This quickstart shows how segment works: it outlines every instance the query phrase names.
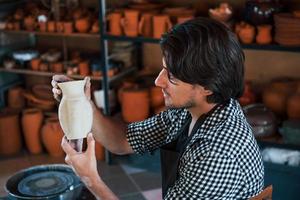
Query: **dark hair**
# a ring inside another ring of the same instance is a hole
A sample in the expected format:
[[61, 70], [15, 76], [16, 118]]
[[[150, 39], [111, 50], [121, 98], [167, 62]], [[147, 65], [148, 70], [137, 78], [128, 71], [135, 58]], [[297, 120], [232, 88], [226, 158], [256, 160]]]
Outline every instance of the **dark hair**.
[[222, 23], [212, 19], [199, 17], [188, 21], [182, 24], [176, 26], [167, 33], [163, 35], [160, 43], [166, 66], [171, 74], [176, 78], [187, 83], [200, 85], [207, 89], [211, 90], [214, 94], [207, 96], [207, 101], [211, 103], [221, 103], [233, 98], [237, 98], [242, 95], [244, 87], [244, 53], [234, 33]]

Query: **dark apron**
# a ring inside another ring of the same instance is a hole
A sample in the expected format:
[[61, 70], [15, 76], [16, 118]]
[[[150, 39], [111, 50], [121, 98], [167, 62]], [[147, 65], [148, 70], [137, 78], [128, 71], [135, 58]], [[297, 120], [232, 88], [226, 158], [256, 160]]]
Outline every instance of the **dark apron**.
[[173, 186], [177, 178], [178, 174], [178, 167], [180, 159], [181, 156], [193, 135], [198, 125], [199, 120], [198, 120], [193, 129], [190, 136], [188, 136], [188, 134], [189, 126], [191, 122], [191, 118], [190, 117], [178, 133], [174, 141], [171, 142], [161, 147], [160, 151], [161, 161], [162, 186], [162, 191], [163, 199], [167, 193], [168, 189], [169, 188]]

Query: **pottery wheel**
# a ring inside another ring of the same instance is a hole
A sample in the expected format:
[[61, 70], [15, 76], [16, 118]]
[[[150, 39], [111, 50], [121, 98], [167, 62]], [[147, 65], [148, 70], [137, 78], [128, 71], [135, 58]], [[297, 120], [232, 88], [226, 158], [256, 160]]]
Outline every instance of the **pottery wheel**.
[[19, 192], [25, 195], [32, 196], [39, 196], [37, 197], [52, 195], [64, 192], [66, 190], [67, 190], [70, 185], [73, 184], [73, 180], [72, 175], [61, 172], [51, 171], [45, 171], [47, 172], [43, 172], [30, 175], [25, 178], [19, 182], [18, 187]]

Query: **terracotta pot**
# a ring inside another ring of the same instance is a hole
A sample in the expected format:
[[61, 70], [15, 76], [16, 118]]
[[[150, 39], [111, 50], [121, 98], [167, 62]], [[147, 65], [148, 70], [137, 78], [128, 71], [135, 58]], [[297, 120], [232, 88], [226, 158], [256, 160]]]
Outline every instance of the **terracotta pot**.
[[162, 91], [163, 90], [159, 87], [154, 86], [150, 88], [150, 104], [152, 108], [157, 107], [164, 105], [164, 99]]
[[39, 22], [39, 30], [42, 32], [46, 32], [47, 30], [47, 23], [45, 22]]
[[44, 145], [50, 156], [57, 157], [62, 157], [64, 154], [64, 152], [61, 147], [61, 141], [64, 134], [60, 126], [59, 122], [57, 118], [48, 118], [50, 119], [46, 119], [46, 121], [43, 127], [42, 128], [41, 133], [42, 137], [42, 141]]
[[64, 67], [62, 62], [54, 62], [56, 63], [52, 63], [51, 66], [51, 71], [55, 72], [56, 73], [62, 73], [64, 71]]
[[98, 160], [102, 160], [102, 162], [105, 158], [105, 149], [99, 142], [95, 141], [95, 149], [96, 159]]
[[13, 87], [15, 88], [10, 88], [8, 91], [8, 107], [13, 108], [20, 109], [24, 107], [25, 105], [25, 99], [23, 95], [24, 90], [23, 89], [22, 87]]
[[256, 39], [256, 43], [261, 44], [268, 44], [272, 42], [272, 37], [271, 33], [272, 27], [271, 25], [260, 25], [262, 26], [257, 26], [258, 33], [257, 34]]
[[95, 21], [92, 26], [91, 31], [91, 33], [99, 33], [100, 27], [99, 26], [99, 22], [97, 21]]
[[69, 34], [73, 33], [73, 23], [71, 22], [64, 22], [64, 33]]
[[60, 33], [64, 32], [64, 22], [59, 21], [59, 22], [56, 23], [56, 31]]
[[38, 71], [39, 70], [39, 66], [41, 62], [41, 59], [37, 58], [35, 58], [31, 60], [30, 63], [31, 70]]
[[287, 103], [287, 114], [290, 120], [291, 119], [300, 119], [300, 93], [296, 93], [292, 95], [288, 98]]
[[89, 19], [87, 18], [80, 18], [82, 19], [77, 19], [75, 22], [75, 29], [80, 33], [87, 33], [90, 28], [90, 24], [91, 26]]
[[161, 35], [168, 31], [172, 26], [172, 24], [170, 20], [169, 16], [165, 15], [157, 15], [153, 16], [153, 37], [158, 39], [161, 38]]
[[135, 88], [139, 87], [138, 86], [137, 84], [131, 81], [124, 81], [118, 90], [117, 94], [119, 103], [121, 104], [122, 102], [122, 98], [124, 89]]
[[17, 153], [21, 150], [22, 146], [22, 141], [21, 137], [20, 128], [19, 113], [12, 109], [2, 109], [0, 113], [0, 155], [11, 155]]
[[118, 36], [122, 35], [122, 29], [121, 24], [122, 14], [119, 12], [112, 12], [114, 13], [110, 13], [107, 17], [108, 22], [109, 26], [109, 30], [108, 33], [112, 35]]
[[243, 94], [239, 99], [240, 100], [238, 100], [241, 106], [244, 106], [255, 103], [256, 98], [254, 93], [253, 92], [252, 85], [250, 81], [247, 81], [245, 84], [245, 86]]
[[141, 18], [141, 19], [139, 23], [139, 34], [140, 34], [145, 37], [152, 37], [153, 31], [153, 17], [154, 13], [144, 13]]
[[149, 91], [146, 89], [124, 89], [122, 96], [122, 114], [124, 121], [131, 123], [132, 122], [140, 121], [146, 119], [149, 115]]
[[45, 62], [40, 62], [38, 69], [41, 71], [48, 71], [49, 69], [49, 64]]
[[81, 76], [88, 76], [90, 73], [89, 62], [87, 61], [81, 61], [81, 63], [80, 61], [78, 65], [79, 69], [79, 72]]
[[47, 31], [50, 32], [56, 32], [56, 22], [54, 21], [48, 21], [47, 24]]
[[32, 108], [34, 109], [27, 109], [23, 110], [22, 121], [22, 127], [24, 135], [26, 145], [30, 153], [37, 154], [42, 152], [42, 148], [41, 141], [40, 132], [42, 124], [43, 118], [43, 114], [41, 110], [40, 109], [36, 109]]
[[36, 25], [35, 18], [34, 17], [30, 15], [30, 16], [25, 17], [24, 20], [24, 26], [27, 31], [34, 31], [35, 27], [36, 29]]
[[124, 18], [122, 18], [121, 23], [122, 26], [124, 31], [125, 35], [130, 37], [134, 37], [138, 36], [138, 27], [139, 15], [139, 11], [135, 10], [125, 10], [124, 13]]
[[255, 37], [255, 27], [251, 25], [247, 24], [243, 25], [245, 26], [240, 27], [240, 29], [238, 33], [238, 35], [242, 43], [247, 44], [251, 44], [253, 41]]
[[14, 28], [14, 24], [11, 22], [6, 22], [6, 24], [5, 29], [8, 30], [13, 30]]

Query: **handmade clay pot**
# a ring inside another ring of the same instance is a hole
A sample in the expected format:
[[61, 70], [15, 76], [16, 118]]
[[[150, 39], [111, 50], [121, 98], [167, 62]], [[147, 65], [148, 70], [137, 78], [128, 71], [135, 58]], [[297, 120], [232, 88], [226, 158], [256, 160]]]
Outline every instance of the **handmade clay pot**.
[[36, 24], [35, 20], [33, 16], [30, 15], [24, 18], [24, 25], [26, 30], [29, 31], [33, 31], [35, 28]]
[[23, 95], [24, 90], [22, 89], [24, 88], [18, 87], [13, 87], [8, 90], [8, 107], [13, 108], [20, 109], [24, 107], [25, 105], [25, 99]]
[[51, 71], [55, 72], [56, 73], [62, 73], [64, 69], [63, 63], [61, 62], [54, 62], [56, 63], [52, 63], [51, 66]]
[[170, 20], [169, 16], [165, 15], [157, 15], [153, 16], [153, 37], [159, 39], [161, 36], [163, 34], [169, 30], [172, 26], [172, 24]]
[[47, 31], [50, 32], [56, 32], [56, 22], [54, 21], [48, 21], [47, 24]]
[[42, 148], [40, 136], [40, 132], [42, 124], [43, 118], [43, 114], [41, 110], [33, 108], [34, 109], [27, 109], [23, 110], [22, 121], [22, 126], [26, 145], [30, 153], [37, 154], [42, 152]]
[[64, 22], [59, 21], [59, 22], [56, 23], [56, 31], [60, 33], [64, 32]]
[[39, 70], [39, 66], [41, 62], [41, 59], [37, 58], [33, 58], [30, 62], [31, 71], [32, 70], [37, 71]]
[[263, 95], [263, 102], [267, 108], [268, 108], [275, 113], [279, 115], [284, 115], [286, 110], [285, 111], [286, 107], [287, 97], [286, 93], [271, 87], [268, 87], [264, 90]]
[[152, 13], [148, 12], [150, 13], [145, 13], [143, 14], [139, 23], [139, 34], [140, 34], [145, 37], [152, 37], [153, 31], [153, 21], [152, 23], [154, 13]]
[[90, 24], [91, 26], [89, 19], [87, 18], [80, 18], [82, 19], [77, 19], [75, 22], [75, 29], [80, 33], [87, 33], [90, 28]]
[[253, 92], [252, 85], [250, 81], [247, 81], [245, 84], [245, 86], [243, 94], [238, 100], [241, 106], [245, 106], [251, 104], [253, 104], [255, 102], [256, 98], [254, 93]]
[[64, 33], [69, 34], [73, 33], [73, 23], [71, 22], [64, 22]]
[[238, 35], [242, 43], [247, 44], [251, 44], [253, 41], [255, 37], [255, 27], [251, 25], [247, 24], [244, 24], [246, 25], [240, 27], [239, 30]]
[[143, 120], [147, 118], [149, 114], [149, 91], [146, 89], [125, 89], [123, 90], [122, 99], [122, 114], [124, 121], [129, 122], [134, 122]]
[[99, 26], [99, 22], [98, 21], [94, 21], [93, 25], [92, 23], [91, 33], [99, 33], [100, 27]]
[[79, 69], [79, 72], [81, 76], [88, 76], [90, 73], [89, 62], [87, 61], [81, 61], [81, 63], [80, 61], [78, 65]]
[[256, 43], [261, 44], [268, 44], [272, 42], [272, 37], [271, 33], [272, 27], [271, 25], [260, 25], [262, 26], [257, 26], [258, 33], [257, 34], [256, 39]]
[[139, 15], [139, 11], [135, 10], [125, 10], [124, 13], [124, 18], [122, 18], [121, 23], [122, 26], [124, 31], [125, 35], [130, 37], [134, 37], [138, 36], [138, 27]]
[[22, 144], [20, 129], [19, 113], [16, 111], [12, 109], [2, 109], [0, 113], [0, 155], [11, 155], [17, 153], [21, 150]]
[[62, 138], [64, 135], [57, 118], [48, 118], [50, 119], [46, 119], [46, 121], [43, 127], [42, 128], [41, 134], [42, 136], [42, 141], [44, 145], [50, 156], [56, 157], [60, 157], [64, 155], [64, 153], [61, 147], [61, 142]]
[[164, 105], [164, 99], [162, 91], [160, 87], [159, 87], [154, 86], [150, 88], [150, 104], [152, 108], [157, 107]]
[[290, 120], [291, 119], [300, 119], [300, 93], [296, 93], [292, 95], [288, 98], [287, 103], [287, 114]]
[[59, 105], [58, 113], [60, 124], [62, 128], [64, 133], [68, 139], [81, 139], [86, 137], [91, 130], [93, 118], [93, 114], [91, 105], [84, 92], [85, 80], [80, 80], [78, 81], [71, 81], [62, 83], [58, 83], [59, 88], [62, 90], [62, 99]]
[[119, 12], [112, 12], [114, 13], [110, 13], [107, 17], [107, 18], [109, 25], [109, 29], [108, 33], [112, 35], [118, 36], [122, 35], [122, 29], [121, 24], [122, 14]]
[[47, 23], [45, 22], [40, 22], [38, 23], [39, 29], [41, 32], [46, 32], [47, 30]]

